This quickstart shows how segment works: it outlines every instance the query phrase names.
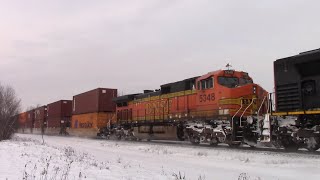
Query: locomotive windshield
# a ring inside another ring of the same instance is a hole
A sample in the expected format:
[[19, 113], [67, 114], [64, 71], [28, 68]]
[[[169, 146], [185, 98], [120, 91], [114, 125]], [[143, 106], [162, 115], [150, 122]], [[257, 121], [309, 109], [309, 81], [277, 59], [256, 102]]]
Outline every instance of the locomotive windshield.
[[238, 86], [239, 84], [239, 79], [236, 77], [225, 77], [221, 76], [223, 77], [218, 77], [218, 83], [223, 86], [230, 88], [234, 88]]
[[253, 83], [252, 79], [246, 78], [240, 78], [239, 85], [253, 84], [251, 83]]
[[240, 79], [236, 77], [218, 77], [218, 83], [223, 86], [230, 88], [233, 88], [244, 85], [251, 84], [253, 83], [252, 79], [248, 78], [241, 77]]

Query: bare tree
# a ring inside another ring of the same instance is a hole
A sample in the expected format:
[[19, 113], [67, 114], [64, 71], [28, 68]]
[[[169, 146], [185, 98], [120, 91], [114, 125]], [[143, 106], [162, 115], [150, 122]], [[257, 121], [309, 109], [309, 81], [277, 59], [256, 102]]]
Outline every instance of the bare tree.
[[2, 140], [9, 139], [13, 133], [14, 133], [18, 117], [18, 114], [20, 110], [20, 100], [18, 99], [14, 89], [12, 87], [8, 86], [4, 86], [0, 84], [0, 141]]

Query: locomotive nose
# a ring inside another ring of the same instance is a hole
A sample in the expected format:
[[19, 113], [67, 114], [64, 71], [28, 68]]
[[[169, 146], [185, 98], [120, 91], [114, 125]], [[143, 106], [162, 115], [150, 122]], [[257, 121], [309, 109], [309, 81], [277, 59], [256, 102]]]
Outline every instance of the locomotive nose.
[[[267, 105], [266, 105], [269, 93], [259, 85], [257, 84], [253, 84], [252, 89], [253, 95], [256, 99], [255, 107], [253, 109], [257, 110], [255, 111], [261, 111], [265, 112], [266, 110]], [[259, 115], [260, 112], [258, 112]]]
[[254, 94], [256, 95], [258, 99], [262, 98], [266, 98], [264, 97], [268, 96], [268, 92], [259, 85], [258, 84], [254, 84], [253, 87], [253, 94]]
[[245, 87], [246, 91], [247, 96], [248, 95], [252, 95], [252, 97], [254, 97], [258, 99], [263, 98], [268, 95], [267, 91], [262, 88], [259, 84], [251, 84]]

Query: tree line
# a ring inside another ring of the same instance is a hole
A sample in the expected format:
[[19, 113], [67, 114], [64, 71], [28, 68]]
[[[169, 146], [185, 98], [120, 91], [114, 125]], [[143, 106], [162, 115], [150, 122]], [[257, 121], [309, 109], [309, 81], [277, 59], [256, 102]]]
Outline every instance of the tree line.
[[15, 91], [11, 86], [7, 86], [3, 85], [0, 82], [0, 141], [5, 140], [10, 138], [15, 131], [17, 127], [18, 117], [18, 115], [20, 111], [20, 100], [17, 96], [16, 92]]

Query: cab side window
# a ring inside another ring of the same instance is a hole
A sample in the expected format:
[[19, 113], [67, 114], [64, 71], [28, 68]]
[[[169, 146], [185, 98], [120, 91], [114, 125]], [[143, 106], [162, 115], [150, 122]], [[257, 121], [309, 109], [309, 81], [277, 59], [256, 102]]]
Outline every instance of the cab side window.
[[213, 78], [210, 78], [206, 80], [206, 86], [208, 89], [213, 88]]
[[206, 89], [206, 84], [207, 84], [205, 80], [202, 80], [201, 83], [201, 88], [202, 90]]
[[198, 82], [198, 89], [201, 90], [209, 89], [214, 88], [214, 78], [212, 77], [205, 79]]

